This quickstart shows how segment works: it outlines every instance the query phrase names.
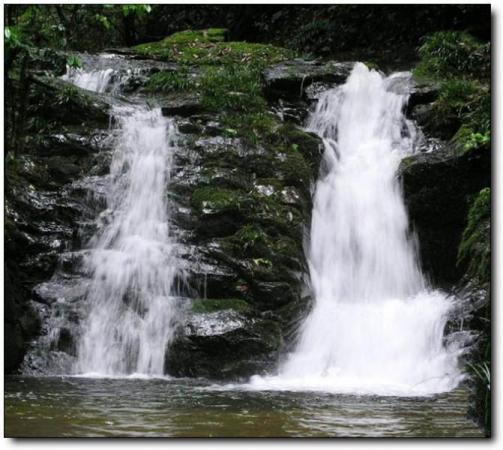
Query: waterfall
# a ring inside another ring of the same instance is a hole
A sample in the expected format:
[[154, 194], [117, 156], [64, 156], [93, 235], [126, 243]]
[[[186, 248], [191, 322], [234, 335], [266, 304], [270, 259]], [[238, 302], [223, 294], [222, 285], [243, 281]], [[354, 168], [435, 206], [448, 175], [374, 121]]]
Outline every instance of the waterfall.
[[86, 263], [93, 279], [87, 297], [89, 312], [79, 344], [77, 372], [96, 372], [102, 374], [118, 374], [137, 373], [162, 375], [164, 367], [164, 355], [171, 336], [175, 311], [172, 286], [176, 271], [176, 259], [169, 233], [166, 188], [176, 132], [173, 123], [162, 117], [159, 109], [151, 110], [137, 109], [133, 111], [116, 112], [115, 116], [119, 119], [120, 134], [111, 165], [111, 183], [107, 198], [108, 207], [101, 218], [105, 224], [91, 241], [92, 252]]
[[[98, 229], [89, 243], [90, 253], [84, 263], [85, 271], [92, 276], [85, 300], [86, 315], [81, 326], [74, 372], [78, 374], [111, 375], [126, 375], [130, 374], [163, 375], [165, 353], [173, 333], [177, 309], [173, 286], [177, 270], [176, 246], [170, 235], [167, 189], [173, 152], [176, 148], [177, 131], [173, 120], [163, 117], [159, 108], [149, 109], [142, 105], [114, 106], [113, 113], [118, 131], [114, 148], [106, 197], [107, 209], [97, 218]], [[102, 93], [113, 88], [113, 68], [86, 72], [82, 70], [70, 71], [66, 78], [80, 87]]]
[[358, 62], [344, 85], [325, 92], [308, 122], [308, 128], [323, 138], [325, 149], [320, 175], [316, 185], [311, 227], [311, 237], [308, 257], [314, 302], [313, 309], [303, 324], [297, 346], [280, 369], [278, 376], [252, 377], [251, 386], [262, 388], [301, 389], [316, 389], [340, 392], [392, 395], [425, 395], [450, 390], [459, 383], [461, 376], [458, 366], [459, 344], [444, 345], [444, 328], [453, 303], [444, 294], [429, 287], [418, 265], [414, 239], [410, 234], [408, 220], [396, 171], [401, 159], [413, 151], [413, 125], [402, 115], [408, 94], [392, 92], [396, 76], [386, 77]]

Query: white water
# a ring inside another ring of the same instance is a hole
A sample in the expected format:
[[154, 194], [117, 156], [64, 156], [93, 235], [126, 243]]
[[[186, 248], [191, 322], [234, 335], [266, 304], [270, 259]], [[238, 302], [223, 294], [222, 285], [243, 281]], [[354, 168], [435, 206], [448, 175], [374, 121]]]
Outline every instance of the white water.
[[72, 83], [79, 87], [100, 93], [102, 93], [109, 89], [115, 72], [113, 68], [103, 69], [104, 70], [85, 71], [82, 69], [74, 69], [67, 67], [67, 73], [61, 78]]
[[[107, 208], [98, 219], [99, 229], [88, 245], [92, 250], [84, 265], [92, 278], [86, 298], [88, 314], [83, 323], [78, 345], [75, 373], [94, 377], [107, 376], [163, 376], [165, 353], [172, 336], [177, 310], [172, 288], [177, 270], [176, 246], [170, 236], [167, 200], [167, 188], [177, 132], [173, 121], [163, 117], [159, 108], [154, 110], [138, 105], [129, 107], [115, 107], [113, 112], [119, 132], [110, 169], [110, 183], [107, 194]], [[99, 92], [108, 90], [112, 81], [113, 69], [89, 71], [75, 71], [67, 78], [80, 87]]]
[[261, 389], [310, 389], [352, 393], [391, 395], [426, 395], [450, 390], [459, 383], [461, 376], [458, 366], [458, 346], [446, 348], [443, 343], [443, 333], [451, 303], [442, 292], [430, 290], [418, 266], [414, 242], [408, 234], [408, 220], [396, 171], [401, 159], [413, 151], [413, 127], [405, 119], [402, 112], [408, 96], [390, 92], [395, 77], [386, 78], [358, 63], [344, 86], [324, 93], [307, 127], [324, 138], [325, 150], [322, 168], [315, 192], [309, 255], [309, 266], [315, 302], [313, 309], [303, 325], [297, 347], [281, 368], [277, 376], [252, 377], [250, 387]]
[[90, 311], [85, 323], [78, 350], [77, 371], [106, 374], [129, 374], [134, 373], [160, 375], [164, 372], [164, 355], [171, 336], [176, 309], [172, 295], [172, 286], [176, 271], [175, 245], [171, 241], [169, 233], [166, 189], [176, 133], [173, 123], [162, 117], [160, 110], [147, 110], [136, 108], [133, 112], [116, 110], [115, 117], [120, 121], [120, 134], [111, 165], [111, 183], [107, 198], [108, 208], [101, 216], [104, 225], [90, 243], [93, 250], [87, 264], [92, 276], [92, 282], [87, 297]]

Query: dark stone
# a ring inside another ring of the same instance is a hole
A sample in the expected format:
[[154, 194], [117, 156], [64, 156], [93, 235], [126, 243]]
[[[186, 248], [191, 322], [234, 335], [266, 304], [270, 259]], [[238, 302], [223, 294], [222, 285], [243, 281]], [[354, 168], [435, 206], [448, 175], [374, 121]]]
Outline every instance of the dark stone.
[[355, 63], [353, 62], [339, 62], [331, 61], [324, 63], [317, 61], [294, 60], [284, 62], [268, 68], [264, 70], [263, 74], [265, 85], [265, 94], [270, 98], [300, 98], [304, 96], [304, 91], [311, 83], [318, 82], [329, 82], [341, 84], [345, 82], [351, 71]]
[[75, 342], [73, 336], [68, 328], [60, 328], [59, 335], [57, 341], [55, 345], [55, 349], [70, 354], [68, 355], [76, 356], [76, 349]]
[[188, 95], [176, 95], [168, 97], [165, 101], [164, 105], [161, 109], [164, 116], [180, 116], [184, 117], [193, 115], [198, 114], [204, 111], [204, 110], [200, 96], [190, 94]]
[[463, 274], [463, 267], [457, 265], [457, 251], [465, 225], [470, 200], [483, 188], [491, 184], [491, 154], [489, 149], [482, 148], [460, 153], [452, 146], [445, 145], [435, 152], [414, 155], [403, 160], [399, 170], [399, 175], [403, 182], [404, 196], [412, 226], [418, 236], [420, 244], [420, 254], [423, 268], [435, 284], [448, 286], [457, 282]]
[[231, 309], [205, 314], [194, 314], [189, 316], [185, 325], [169, 348], [166, 359], [165, 368], [167, 373], [176, 376], [202, 377], [221, 380], [240, 379], [259, 373], [263, 373], [267, 368], [271, 368], [277, 360], [282, 341], [281, 331], [277, 323], [273, 321], [260, 319], [252, 319]]
[[254, 296], [254, 300], [261, 309], [276, 309], [293, 301], [298, 297], [298, 286], [294, 286], [290, 283], [281, 281], [263, 281], [255, 280], [251, 287]]
[[413, 85], [411, 89], [407, 107], [407, 111], [408, 115], [417, 105], [423, 105], [428, 104], [434, 102], [438, 98], [440, 91], [440, 84], [439, 82], [422, 79], [416, 77], [412, 77]]
[[36, 106], [36, 114], [48, 120], [57, 121], [62, 124], [83, 127], [87, 129], [91, 128], [108, 127], [111, 119], [110, 112], [110, 106], [107, 102], [105, 96], [80, 88], [59, 78], [40, 76], [34, 76], [33, 80], [35, 84], [35, 94], [38, 99], [38, 103]]

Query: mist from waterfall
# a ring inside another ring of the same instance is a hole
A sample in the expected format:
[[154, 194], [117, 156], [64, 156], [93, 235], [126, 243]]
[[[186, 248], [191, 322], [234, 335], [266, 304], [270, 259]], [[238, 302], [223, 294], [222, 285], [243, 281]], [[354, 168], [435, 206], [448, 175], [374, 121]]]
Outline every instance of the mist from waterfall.
[[430, 288], [419, 268], [415, 242], [410, 232], [400, 184], [396, 174], [401, 159], [413, 152], [414, 127], [404, 116], [403, 111], [408, 99], [407, 92], [394, 92], [398, 74], [386, 77], [358, 62], [345, 84], [323, 94], [309, 119], [308, 128], [324, 139], [325, 151], [315, 192], [311, 228], [311, 237], [308, 257], [314, 302], [313, 308], [302, 326], [298, 343], [276, 376], [252, 377], [250, 386], [261, 389], [310, 389], [352, 393], [395, 395], [424, 395], [451, 390], [458, 384], [462, 376], [458, 367], [459, 345], [444, 345], [444, 330], [452, 304], [445, 294]]

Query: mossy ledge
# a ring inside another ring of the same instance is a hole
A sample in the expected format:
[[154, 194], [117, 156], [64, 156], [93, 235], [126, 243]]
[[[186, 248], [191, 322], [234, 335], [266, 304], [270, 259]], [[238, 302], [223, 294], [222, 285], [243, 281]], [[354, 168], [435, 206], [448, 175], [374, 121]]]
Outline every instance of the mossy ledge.
[[233, 310], [239, 312], [245, 312], [249, 311], [250, 307], [248, 303], [244, 300], [240, 299], [197, 299], [192, 302], [191, 309], [192, 313], [201, 314], [216, 312], [224, 310]]

